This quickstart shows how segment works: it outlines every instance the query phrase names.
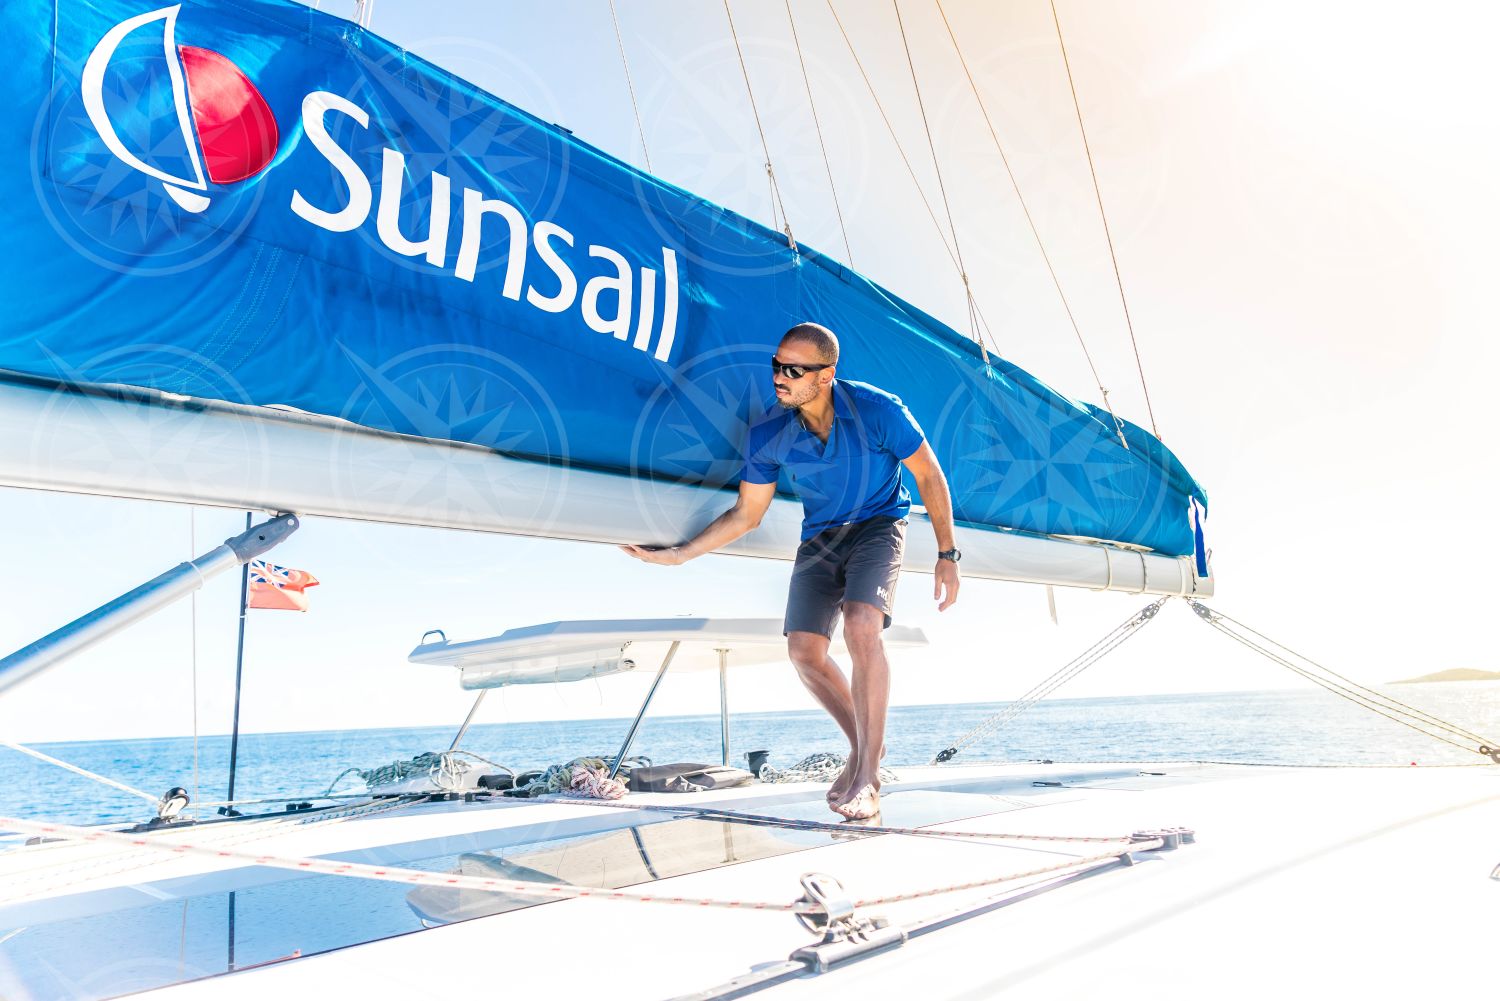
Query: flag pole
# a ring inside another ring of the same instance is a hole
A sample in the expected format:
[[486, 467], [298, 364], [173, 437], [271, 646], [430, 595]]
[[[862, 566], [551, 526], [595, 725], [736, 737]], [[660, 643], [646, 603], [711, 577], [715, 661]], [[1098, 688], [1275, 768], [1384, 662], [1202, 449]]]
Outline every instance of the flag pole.
[[[239, 610], [238, 639], [235, 675], [235, 691], [231, 738], [227, 795], [228, 805], [219, 808], [219, 812], [226, 816], [238, 816], [239, 812], [234, 807], [238, 744], [239, 736], [242, 676], [248, 589], [249, 561], [242, 565], [242, 574]], [[246, 511], [246, 529], [250, 528], [253, 513]], [[231, 953], [231, 966], [233, 961]]]

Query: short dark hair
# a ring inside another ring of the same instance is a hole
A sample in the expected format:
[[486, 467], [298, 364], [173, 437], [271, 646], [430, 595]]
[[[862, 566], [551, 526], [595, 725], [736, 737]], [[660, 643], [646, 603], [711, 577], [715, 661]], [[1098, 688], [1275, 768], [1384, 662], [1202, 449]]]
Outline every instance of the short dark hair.
[[781, 341], [795, 340], [812, 346], [818, 353], [823, 363], [835, 366], [839, 357], [839, 343], [835, 334], [825, 326], [811, 322], [802, 322], [793, 326], [784, 335]]

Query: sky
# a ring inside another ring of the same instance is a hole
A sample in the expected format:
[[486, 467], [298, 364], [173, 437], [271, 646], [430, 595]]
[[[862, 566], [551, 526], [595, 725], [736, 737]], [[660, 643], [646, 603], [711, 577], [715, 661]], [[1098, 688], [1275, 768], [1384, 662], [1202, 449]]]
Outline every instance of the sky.
[[[1490, 122], [1500, 71], [1489, 50], [1500, 16], [1494, 5], [1062, 0], [1057, 4], [1161, 436], [1208, 489], [1218, 608], [1366, 684], [1454, 667], [1500, 668], [1489, 629], [1497, 588], [1483, 540], [1497, 481], [1488, 410], [1496, 363], [1500, 145]], [[688, 614], [780, 617], [790, 564], [714, 555], [677, 569], [645, 566], [606, 546], [312, 519], [271, 558], [319, 576], [308, 614], [252, 610], [248, 619], [242, 728], [252, 732], [458, 723], [470, 703], [450, 670], [409, 665], [405, 655], [431, 627], [460, 640], [554, 619]], [[792, 0], [850, 243], [845, 251], [782, 3], [737, 1], [733, 11], [791, 223], [799, 240], [831, 253], [958, 329], [967, 328], [962, 286], [821, 0]], [[1047, 2], [946, 0], [947, 12], [1115, 407], [1135, 423], [1149, 423]], [[1097, 390], [932, 3], [904, 0], [901, 8], [967, 266], [1001, 353], [1068, 395], [1098, 403]], [[186, 600], [0, 697], [0, 736], [29, 741], [227, 732], [232, 704], [238, 575], [228, 574]], [[380, 0], [371, 29], [629, 162], [644, 162], [607, 5]], [[0, 488], [0, 525], [11, 570], [0, 603], [0, 651], [14, 649], [242, 529], [244, 512]], [[720, 4], [620, 0], [620, 23], [656, 174], [761, 221], [771, 214], [758, 138]], [[894, 703], [989, 702], [1018, 696], [1145, 603], [1140, 597], [1059, 589], [1054, 626], [1041, 588], [969, 579], [956, 606], [938, 615], [926, 574], [904, 576], [896, 619], [925, 629], [931, 646], [895, 662]], [[1079, 696], [1294, 686], [1288, 673], [1231, 645], [1175, 602], [1134, 640], [1058, 694]], [[836, 2], [930, 199], [938, 188], [890, 5]], [[629, 715], [651, 679], [643, 672], [600, 682], [502, 691], [485, 703], [481, 722]], [[786, 664], [731, 676], [735, 711], [813, 708]], [[680, 675], [663, 684], [654, 713], [713, 713], [718, 691], [712, 675]]]

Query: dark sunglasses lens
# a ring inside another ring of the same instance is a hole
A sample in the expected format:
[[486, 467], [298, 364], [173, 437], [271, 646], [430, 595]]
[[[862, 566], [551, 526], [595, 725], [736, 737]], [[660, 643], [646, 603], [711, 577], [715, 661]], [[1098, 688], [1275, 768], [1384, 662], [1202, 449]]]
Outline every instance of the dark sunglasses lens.
[[799, 379], [806, 374], [806, 370], [797, 366], [784, 364], [773, 360], [772, 365], [773, 373], [782, 375], [794, 380]]

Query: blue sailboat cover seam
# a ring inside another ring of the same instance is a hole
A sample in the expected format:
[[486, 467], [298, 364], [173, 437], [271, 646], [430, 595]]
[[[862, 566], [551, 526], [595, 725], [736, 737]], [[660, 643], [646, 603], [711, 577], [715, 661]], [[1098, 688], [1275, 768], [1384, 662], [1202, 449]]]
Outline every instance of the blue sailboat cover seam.
[[1127, 451], [1104, 410], [1069, 399], [945, 325], [840, 263], [805, 246], [791, 251], [782, 234], [644, 173], [346, 21], [285, 0], [192, 0], [159, 7], [163, 0], [12, 0], [0, 12], [0, 28], [11, 58], [0, 119], [10, 188], [0, 213], [17, 254], [1, 275], [0, 368], [79, 383], [120, 383], [239, 403], [289, 406], [384, 430], [476, 444], [520, 456], [713, 487], [733, 486], [743, 467], [749, 427], [775, 406], [767, 363], [781, 332], [803, 319], [827, 324], [842, 338], [840, 375], [896, 393], [917, 417], [948, 474], [957, 519], [970, 524], [1115, 540], [1178, 556], [1199, 552], [1207, 495], [1173, 454], [1145, 430], [1126, 422]]

